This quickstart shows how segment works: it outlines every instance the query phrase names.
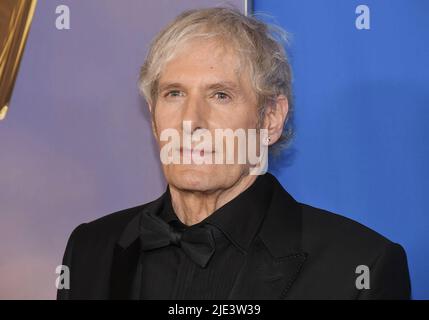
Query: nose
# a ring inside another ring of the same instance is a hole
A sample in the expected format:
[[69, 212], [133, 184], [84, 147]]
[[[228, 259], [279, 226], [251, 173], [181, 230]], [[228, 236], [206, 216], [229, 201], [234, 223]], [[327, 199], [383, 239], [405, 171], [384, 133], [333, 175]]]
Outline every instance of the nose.
[[208, 111], [205, 107], [204, 101], [201, 97], [189, 95], [187, 100], [182, 110], [182, 123], [186, 122], [191, 124], [188, 126], [183, 126], [185, 135], [192, 135], [192, 133], [199, 129], [207, 129], [207, 121]]

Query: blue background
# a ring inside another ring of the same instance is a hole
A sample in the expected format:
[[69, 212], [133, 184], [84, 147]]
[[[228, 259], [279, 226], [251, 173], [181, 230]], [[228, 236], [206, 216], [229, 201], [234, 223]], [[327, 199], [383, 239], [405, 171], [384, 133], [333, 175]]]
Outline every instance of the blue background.
[[[296, 139], [291, 149], [270, 165], [270, 170], [276, 174], [287, 189], [298, 201], [339, 213], [362, 223], [405, 247], [408, 257], [414, 299], [429, 299], [429, 262], [427, 245], [429, 241], [429, 221], [426, 203], [429, 187], [429, 151], [427, 147], [429, 111], [429, 1], [389, 0], [344, 1], [340, 0], [290, 0], [286, 1], [256, 0], [253, 11], [267, 13], [275, 18], [261, 17], [265, 21], [277, 23], [291, 33], [289, 52], [294, 74]], [[359, 4], [366, 4], [370, 10], [370, 30], [358, 30], [354, 24], [359, 14], [354, 13]]]

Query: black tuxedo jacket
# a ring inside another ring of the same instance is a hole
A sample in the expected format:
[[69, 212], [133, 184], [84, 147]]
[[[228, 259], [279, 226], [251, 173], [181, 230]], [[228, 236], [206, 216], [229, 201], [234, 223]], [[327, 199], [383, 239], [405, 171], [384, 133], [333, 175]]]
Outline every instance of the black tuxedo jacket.
[[[297, 202], [287, 193], [276, 179], [272, 177], [274, 184], [270, 208], [246, 258], [246, 262], [234, 284], [229, 299], [408, 299], [410, 295], [410, 283], [406, 255], [401, 246], [392, 242], [373, 231], [347, 218]], [[140, 242], [136, 241], [125, 249], [120, 245], [119, 240], [124, 230], [132, 219], [143, 210], [158, 211], [165, 194], [155, 201], [108, 215], [95, 221], [78, 226], [70, 236], [63, 259], [63, 265], [68, 265], [70, 272], [70, 289], [57, 290], [57, 299], [129, 299], [136, 285], [134, 279], [140, 251]], [[369, 267], [369, 289], [357, 289], [356, 282], [362, 271], [356, 268], [363, 265]]]

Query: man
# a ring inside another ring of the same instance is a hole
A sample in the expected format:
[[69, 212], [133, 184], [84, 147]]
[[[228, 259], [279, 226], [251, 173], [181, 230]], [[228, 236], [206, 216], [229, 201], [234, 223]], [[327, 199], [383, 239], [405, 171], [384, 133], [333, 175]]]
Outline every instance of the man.
[[[154, 39], [141, 71], [140, 88], [147, 101], [152, 117], [153, 133], [159, 144], [163, 171], [168, 184], [166, 192], [158, 199], [147, 204], [117, 212], [76, 228], [69, 239], [63, 261], [70, 269], [70, 289], [58, 290], [58, 299], [409, 299], [410, 287], [406, 256], [402, 247], [354, 221], [295, 201], [271, 174], [253, 170], [262, 167], [266, 158], [264, 146], [273, 149], [290, 140], [292, 107], [291, 70], [280, 40], [282, 33], [251, 17], [247, 17], [230, 8], [211, 8], [183, 12]], [[259, 162], [252, 161], [248, 154], [242, 162], [243, 149], [237, 144], [227, 144], [227, 134], [214, 143], [206, 137], [216, 137], [219, 129], [245, 133], [245, 138], [256, 146]], [[179, 143], [171, 143], [172, 132], [177, 132], [180, 137]]]

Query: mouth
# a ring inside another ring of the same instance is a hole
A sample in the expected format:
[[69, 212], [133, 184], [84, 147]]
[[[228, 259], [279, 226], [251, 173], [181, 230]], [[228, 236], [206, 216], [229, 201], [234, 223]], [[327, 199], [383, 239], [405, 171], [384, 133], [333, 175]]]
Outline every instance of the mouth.
[[200, 157], [204, 157], [206, 154], [209, 155], [214, 153], [215, 152], [208, 150], [200, 149], [190, 148], [192, 149], [180, 147], [179, 151], [181, 156], [186, 156], [191, 158], [192, 160], [192, 156], [195, 155], [195, 152], [199, 152]]

